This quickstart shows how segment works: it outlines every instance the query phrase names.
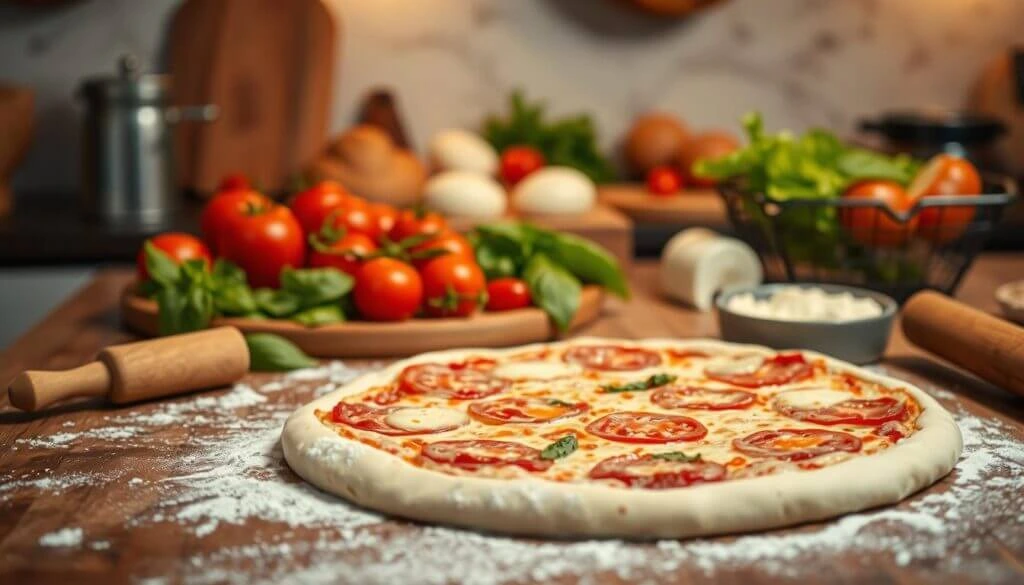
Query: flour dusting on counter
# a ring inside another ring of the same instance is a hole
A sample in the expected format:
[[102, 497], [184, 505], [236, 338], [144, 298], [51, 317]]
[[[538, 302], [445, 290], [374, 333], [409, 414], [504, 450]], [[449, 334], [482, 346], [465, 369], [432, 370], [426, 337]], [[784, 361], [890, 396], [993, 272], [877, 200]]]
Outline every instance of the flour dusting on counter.
[[[862, 552], [888, 555], [896, 567], [917, 563], [937, 576], [982, 582], [1012, 581], [1006, 567], [979, 556], [984, 539], [997, 538], [1009, 549], [1024, 547], [1024, 535], [1014, 527], [1024, 523], [1024, 513], [1017, 498], [1024, 489], [1024, 443], [1009, 426], [962, 411], [953, 412], [964, 435], [964, 453], [953, 474], [925, 493], [894, 507], [851, 515], [794, 530], [725, 538], [633, 543], [616, 540], [542, 541], [487, 535], [455, 528], [424, 526], [387, 519], [309, 487], [292, 474], [283, 460], [279, 440], [282, 424], [297, 406], [365, 372], [336, 362], [282, 376], [260, 386], [240, 384], [225, 393], [198, 395], [115, 410], [97, 418], [102, 424], [91, 428], [84, 422], [53, 435], [19, 439], [19, 447], [44, 452], [57, 448], [64, 454], [61, 469], [0, 470], [0, 506], [22, 497], [54, 497], [71, 490], [116, 486], [158, 503], [114, 521], [136, 530], [170, 524], [197, 539], [187, 548], [196, 552], [182, 562], [169, 556], [134, 580], [169, 578], [195, 584], [267, 582], [335, 583], [339, 578], [368, 585], [394, 583], [493, 585], [527, 581], [592, 582], [594, 574], [607, 572], [623, 580], [650, 583], [675, 582], [682, 574], [726, 578], [752, 569], [795, 580], [826, 572], [841, 554], [844, 562], [862, 562]], [[89, 465], [72, 466], [83, 438], [109, 440], [110, 447], [159, 459], [159, 477], [140, 477], [146, 470], [89, 472]], [[66, 518], [71, 527], [40, 535], [40, 543], [94, 554], [123, 545], [109, 534], [90, 536], [75, 528], [76, 518]], [[946, 391], [924, 388], [947, 401]], [[999, 525], [991, 536], [978, 528]], [[134, 429], [118, 439], [118, 429]]]

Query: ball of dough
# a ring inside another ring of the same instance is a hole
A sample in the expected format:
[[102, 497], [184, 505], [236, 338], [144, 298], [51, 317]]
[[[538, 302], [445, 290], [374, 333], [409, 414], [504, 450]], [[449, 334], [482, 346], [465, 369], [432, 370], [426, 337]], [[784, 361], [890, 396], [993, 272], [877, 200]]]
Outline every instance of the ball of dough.
[[654, 167], [675, 164], [679, 153], [688, 139], [688, 132], [681, 120], [671, 114], [653, 113], [638, 117], [627, 136], [624, 147], [624, 154], [631, 171], [638, 176], [643, 176]]
[[354, 127], [343, 134], [331, 147], [329, 153], [356, 172], [363, 173], [380, 173], [390, 164], [395, 148], [390, 136], [382, 130], [376, 127], [368, 125], [360, 125]]
[[520, 212], [532, 214], [579, 214], [587, 212], [594, 206], [596, 199], [596, 186], [587, 176], [578, 170], [570, 167], [553, 166], [541, 169], [530, 174], [517, 185], [514, 192], [514, 205]]
[[455, 129], [439, 131], [430, 143], [428, 148], [431, 164], [437, 171], [466, 171], [491, 176], [496, 174], [499, 163], [498, 154], [492, 146], [477, 134], [463, 130]]
[[507, 204], [505, 190], [495, 180], [477, 173], [466, 171], [447, 171], [436, 175], [427, 181], [424, 190], [424, 202], [427, 207], [448, 216], [460, 216], [484, 218], [499, 217], [504, 214]]

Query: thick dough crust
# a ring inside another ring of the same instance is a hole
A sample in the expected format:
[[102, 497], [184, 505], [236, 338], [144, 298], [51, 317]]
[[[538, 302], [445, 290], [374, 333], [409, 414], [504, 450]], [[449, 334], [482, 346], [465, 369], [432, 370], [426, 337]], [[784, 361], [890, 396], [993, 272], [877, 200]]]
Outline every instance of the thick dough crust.
[[368, 508], [421, 521], [448, 524], [522, 535], [651, 538], [677, 538], [759, 530], [813, 521], [896, 502], [940, 479], [953, 469], [963, 447], [960, 432], [951, 415], [926, 393], [901, 381], [876, 374], [814, 352], [802, 351], [809, 357], [824, 358], [831, 370], [851, 372], [866, 380], [906, 389], [922, 406], [917, 432], [881, 453], [851, 459], [818, 470], [786, 473], [666, 490], [627, 489], [598, 485], [555, 482], [528, 478], [508, 480], [454, 476], [420, 468], [386, 452], [344, 438], [317, 420], [315, 410], [329, 410], [343, 397], [389, 381], [410, 364], [434, 361], [455, 361], [469, 354], [499, 356], [547, 346], [557, 348], [598, 343], [623, 343], [642, 347], [713, 348], [769, 353], [775, 351], [759, 346], [744, 346], [711, 340], [654, 339], [641, 341], [594, 338], [576, 338], [565, 342], [533, 345], [502, 350], [470, 349], [423, 354], [367, 375], [298, 409], [286, 422], [282, 436], [283, 454], [293, 470], [310, 483]]

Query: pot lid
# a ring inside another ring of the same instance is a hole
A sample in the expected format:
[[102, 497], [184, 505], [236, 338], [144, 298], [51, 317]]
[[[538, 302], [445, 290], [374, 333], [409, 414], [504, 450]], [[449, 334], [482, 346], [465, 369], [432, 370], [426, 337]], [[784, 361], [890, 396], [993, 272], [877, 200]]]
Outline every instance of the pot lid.
[[80, 93], [88, 102], [118, 102], [138, 105], [151, 104], [160, 105], [169, 101], [171, 84], [169, 75], [145, 74], [140, 73], [137, 59], [131, 55], [123, 55], [118, 62], [118, 75], [103, 75], [86, 78], [80, 85]]
[[987, 115], [960, 111], [907, 110], [884, 113], [878, 118], [861, 120], [860, 125], [862, 130], [878, 133], [895, 142], [912, 143], [944, 144], [949, 143], [971, 144], [988, 143], [998, 138], [1007, 131], [1005, 124], [998, 119]]

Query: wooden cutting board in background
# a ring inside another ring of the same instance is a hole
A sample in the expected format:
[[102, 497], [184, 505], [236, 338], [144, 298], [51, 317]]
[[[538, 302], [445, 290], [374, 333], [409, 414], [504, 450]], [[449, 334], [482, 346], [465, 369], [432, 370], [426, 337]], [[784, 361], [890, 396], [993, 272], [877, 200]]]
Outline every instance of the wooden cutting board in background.
[[224, 175], [241, 171], [263, 189], [272, 192], [286, 188], [295, 175], [319, 153], [326, 141], [333, 80], [333, 65], [338, 46], [338, 22], [321, 0], [185, 0], [172, 21], [168, 46], [169, 62], [177, 105], [215, 104], [220, 108], [219, 120], [208, 124], [182, 123], [177, 132], [180, 186], [205, 196], [211, 193]]

